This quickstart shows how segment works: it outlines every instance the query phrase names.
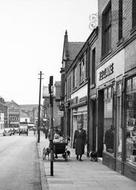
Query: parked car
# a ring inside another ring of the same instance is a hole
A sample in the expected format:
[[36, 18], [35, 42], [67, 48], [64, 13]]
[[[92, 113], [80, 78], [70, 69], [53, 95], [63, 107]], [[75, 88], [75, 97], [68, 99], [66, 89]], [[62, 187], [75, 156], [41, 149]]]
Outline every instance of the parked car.
[[11, 136], [12, 134], [12, 130], [9, 128], [5, 128], [3, 132], [3, 136]]
[[15, 133], [15, 129], [14, 128], [10, 128], [12, 133], [13, 136]]
[[14, 127], [15, 133], [19, 133], [19, 127], [16, 127], [15, 129]]
[[19, 128], [19, 136], [20, 134], [24, 134], [28, 135], [28, 126], [26, 125], [21, 125]]
[[0, 129], [0, 136], [3, 136], [4, 129]]

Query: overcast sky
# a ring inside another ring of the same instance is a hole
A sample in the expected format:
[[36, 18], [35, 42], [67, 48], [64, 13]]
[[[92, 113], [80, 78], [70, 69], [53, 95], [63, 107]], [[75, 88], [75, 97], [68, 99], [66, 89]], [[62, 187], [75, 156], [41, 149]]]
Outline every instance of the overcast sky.
[[50, 75], [54, 75], [54, 81], [60, 81], [60, 72], [62, 56], [63, 44], [65, 30], [67, 29], [69, 38], [69, 41], [86, 41], [91, 32], [89, 28], [89, 15], [97, 12], [97, 0], [0, 0], [0, 63], [1, 67], [0, 72], [0, 95], [7, 101], [13, 100], [19, 104], [38, 104], [39, 94], [39, 78], [38, 74], [41, 70], [44, 74], [41, 86], [48, 85]]

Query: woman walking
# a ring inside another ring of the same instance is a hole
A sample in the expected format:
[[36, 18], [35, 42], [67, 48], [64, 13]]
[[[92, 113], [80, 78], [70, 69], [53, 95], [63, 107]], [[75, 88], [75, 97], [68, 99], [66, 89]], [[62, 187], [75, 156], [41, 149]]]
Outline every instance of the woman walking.
[[84, 154], [84, 150], [86, 141], [86, 132], [83, 128], [83, 124], [82, 122], [78, 122], [77, 125], [77, 130], [75, 130], [74, 137], [73, 149], [74, 148], [75, 148], [75, 152], [77, 160], [82, 161], [82, 155]]

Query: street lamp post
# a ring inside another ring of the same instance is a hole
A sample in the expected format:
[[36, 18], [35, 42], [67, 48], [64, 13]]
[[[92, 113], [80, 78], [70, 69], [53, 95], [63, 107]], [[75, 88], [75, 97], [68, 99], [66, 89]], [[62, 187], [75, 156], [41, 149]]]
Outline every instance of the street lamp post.
[[39, 99], [38, 112], [38, 124], [37, 129], [38, 137], [37, 141], [39, 144], [40, 140], [40, 112], [41, 98], [41, 82], [43, 73], [40, 71], [40, 75], [39, 73], [40, 77], [40, 81], [39, 88]]
[[53, 76], [50, 76], [49, 87], [50, 101], [50, 109], [51, 119], [50, 134], [50, 144], [51, 152], [50, 167], [50, 175], [53, 176], [54, 175], [53, 164], [54, 157], [53, 142], [54, 135], [53, 126]]

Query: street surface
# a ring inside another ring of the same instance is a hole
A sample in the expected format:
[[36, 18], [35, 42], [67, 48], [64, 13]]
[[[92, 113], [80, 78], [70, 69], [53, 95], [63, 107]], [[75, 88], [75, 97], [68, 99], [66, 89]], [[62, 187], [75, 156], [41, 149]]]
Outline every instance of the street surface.
[[0, 190], [41, 190], [40, 171], [38, 157], [38, 153], [36, 149], [36, 137], [34, 136], [32, 132], [30, 132], [28, 136], [26, 135], [21, 135], [19, 136], [18, 134], [11, 136], [0, 136], [0, 186]]

